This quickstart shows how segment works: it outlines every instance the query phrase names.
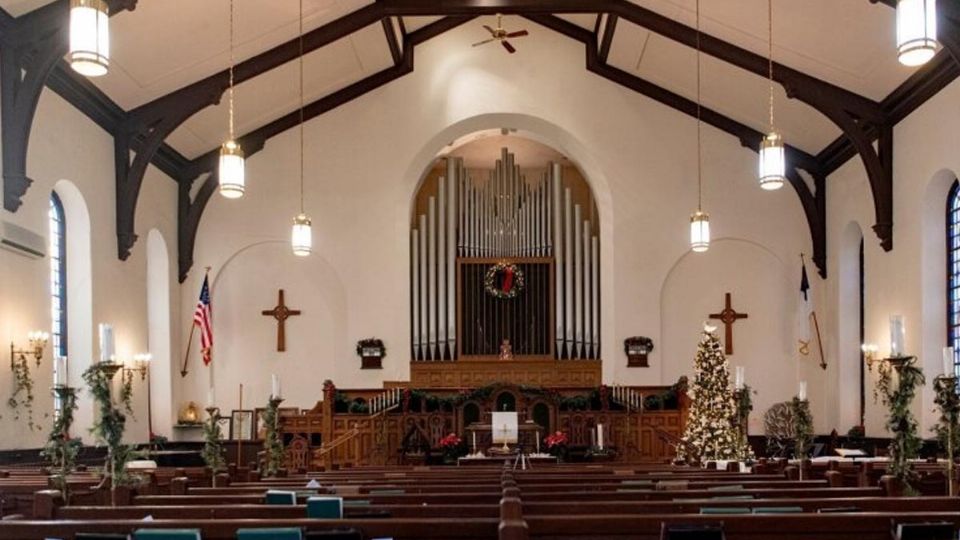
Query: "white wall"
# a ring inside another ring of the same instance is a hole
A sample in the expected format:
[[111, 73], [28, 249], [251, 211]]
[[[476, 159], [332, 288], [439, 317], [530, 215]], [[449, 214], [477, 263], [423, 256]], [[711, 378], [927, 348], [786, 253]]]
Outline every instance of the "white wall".
[[[45, 90], [41, 96], [30, 140], [27, 169], [34, 182], [16, 213], [0, 211], [1, 218], [46, 236], [48, 200], [52, 188], [70, 192], [64, 196], [68, 223], [68, 250], [71, 244], [71, 226], [84, 211], [76, 202], [81, 201], [89, 220], [89, 255], [76, 259], [77, 254], [68, 252], [69, 301], [87, 297], [92, 313], [80, 321], [71, 304], [69, 308], [69, 381], [76, 386], [83, 386], [79, 376], [98, 354], [94, 328], [98, 322], [110, 322], [115, 326], [118, 352], [122, 357], [147, 350], [146, 235], [154, 227], [174, 246], [176, 237], [176, 185], [154, 168], [149, 168], [141, 193], [141, 204], [137, 211], [136, 228], [141, 236], [127, 262], [121, 262], [116, 256], [114, 148], [112, 137], [55, 94]], [[0, 343], [25, 344], [27, 331], [50, 328], [49, 279], [49, 259], [32, 260], [0, 249]], [[42, 431], [28, 432], [24, 424], [13, 421], [4, 400], [0, 407], [0, 432], [4, 433], [0, 448], [29, 448], [42, 446], [50, 418], [44, 419]], [[52, 383], [52, 362], [48, 354], [34, 375], [36, 390], [35, 410], [40, 418], [52, 412], [52, 399], [48, 390]], [[136, 419], [130, 419], [127, 435], [129, 441], [147, 440], [145, 387], [135, 378]], [[88, 431], [92, 418], [92, 405], [87, 394], [81, 394], [75, 434], [90, 442]], [[3, 367], [0, 371], [0, 396], [6, 396], [13, 385], [10, 370]], [[172, 308], [179, 313], [179, 297], [172, 297]], [[84, 264], [90, 267], [89, 271], [81, 271]], [[168, 262], [175, 268], [175, 259]]]
[[[960, 124], [960, 82], [956, 80], [894, 128], [894, 248], [890, 253], [882, 250], [875, 234], [869, 228], [875, 221], [869, 186], [860, 160], [851, 160], [828, 179], [828, 240], [831, 276], [835, 276], [844, 255], [841, 250], [850, 248], [850, 244], [842, 240], [845, 228], [851, 221], [864, 224], [866, 283], [865, 341], [879, 344], [881, 356], [889, 352], [889, 315], [902, 314], [906, 319], [906, 351], [919, 357], [928, 382], [913, 411], [921, 420], [922, 436], [927, 437], [936, 417], [933, 407], [932, 378], [941, 372], [941, 349], [946, 344], [945, 293], [944, 219], [947, 191], [960, 167], [960, 154], [957, 150], [956, 126]], [[884, 411], [870, 396], [875, 374], [868, 380], [866, 429], [869, 435], [884, 435]], [[828, 288], [830, 306], [836, 306], [844, 292], [836, 280], [831, 279]], [[857, 391], [857, 380], [846, 375], [839, 382], [838, 395]], [[842, 325], [842, 315], [834, 307], [827, 314], [831, 335]], [[842, 353], [846, 362], [858, 361], [849, 351], [849, 342]], [[832, 341], [831, 356], [841, 355], [839, 343]], [[844, 431], [851, 426], [841, 425]]]
[[[690, 118], [584, 71], [582, 46], [543, 28], [530, 24], [533, 36], [519, 53], [507, 58], [495, 51], [469, 48], [474, 29], [462, 26], [417, 48], [415, 72], [306, 124], [306, 208], [314, 223], [315, 253], [301, 260], [288, 255], [289, 223], [297, 210], [298, 142], [296, 129], [279, 135], [248, 160], [246, 197], [232, 202], [214, 195], [202, 220], [196, 244], [194, 268], [181, 290], [180, 333], [186, 336], [205, 266], [212, 266], [215, 340], [214, 367], [218, 405], [227, 410], [237, 407], [239, 384], [244, 383], [244, 407], [262, 406], [269, 392], [269, 374], [281, 373], [289, 406], [312, 407], [324, 378], [346, 388], [379, 386], [384, 380], [406, 380], [409, 372], [409, 208], [418, 184], [434, 156], [451, 140], [480, 129], [511, 127], [530, 132], [574, 161], [592, 184], [601, 219], [604, 381], [631, 384], [668, 384], [690, 370], [700, 325], [707, 313], [722, 309], [724, 291], [733, 291], [735, 307], [753, 315], [736, 325], [737, 363], [744, 362], [761, 393], [758, 403], [771, 403], [791, 396], [799, 376], [810, 381], [811, 397], [823, 403], [831, 373], [796, 358], [794, 328], [800, 253], [811, 253], [809, 234], [798, 199], [790, 187], [774, 193], [762, 192], [754, 182], [756, 155], [727, 134], [704, 128], [704, 208], [711, 213], [715, 236], [722, 239], [705, 257], [688, 256], [688, 219], [696, 204], [695, 123]], [[287, 304], [304, 312], [287, 322], [287, 353], [274, 352], [275, 322], [259, 313], [274, 306], [278, 287], [286, 290]], [[357, 340], [373, 336], [383, 338], [389, 351], [382, 371], [362, 371], [353, 349]], [[621, 340], [637, 334], [653, 337], [656, 346], [649, 369], [627, 369]], [[189, 360], [195, 372], [181, 381], [181, 400], [205, 401], [211, 372], [195, 356]], [[808, 267], [815, 290], [821, 285], [812, 266]], [[757, 280], [763, 283], [762, 293], [750, 289]], [[819, 429], [825, 415], [815, 408]]]

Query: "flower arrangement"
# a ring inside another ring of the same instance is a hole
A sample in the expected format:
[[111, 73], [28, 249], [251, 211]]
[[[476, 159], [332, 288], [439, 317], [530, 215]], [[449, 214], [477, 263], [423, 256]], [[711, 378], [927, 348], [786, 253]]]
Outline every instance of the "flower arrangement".
[[557, 430], [555, 433], [548, 435], [544, 438], [544, 444], [548, 450], [552, 450], [555, 448], [561, 448], [567, 446], [569, 443], [569, 439], [566, 433]]
[[451, 433], [439, 440], [439, 444], [440, 448], [446, 451], [451, 449], [455, 449], [462, 444], [462, 439], [454, 433]]

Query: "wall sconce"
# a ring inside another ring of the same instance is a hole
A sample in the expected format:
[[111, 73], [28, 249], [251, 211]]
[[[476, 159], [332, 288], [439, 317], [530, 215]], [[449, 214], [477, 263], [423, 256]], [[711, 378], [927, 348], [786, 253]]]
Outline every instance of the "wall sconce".
[[877, 354], [879, 349], [876, 344], [869, 343], [865, 343], [861, 345], [861, 350], [863, 354], [864, 358], [869, 370], [871, 370], [875, 362], [878, 361]]
[[26, 356], [31, 356], [35, 358], [36, 365], [39, 367], [43, 355], [43, 351], [49, 340], [49, 333], [40, 331], [33, 331], [28, 333], [28, 337], [29, 347], [25, 349], [17, 349], [13, 341], [10, 346], [11, 354], [11, 368], [14, 368], [15, 359], [25, 360]]
[[139, 373], [141, 381], [145, 380], [149, 367], [152, 355], [148, 353], [141, 353], [133, 356], [132, 364], [130, 366], [124, 365], [122, 369], [126, 372], [133, 373]]

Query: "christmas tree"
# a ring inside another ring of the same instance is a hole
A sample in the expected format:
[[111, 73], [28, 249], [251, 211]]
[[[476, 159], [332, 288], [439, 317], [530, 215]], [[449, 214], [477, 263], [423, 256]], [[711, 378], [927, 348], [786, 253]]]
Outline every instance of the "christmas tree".
[[[692, 403], [683, 438], [690, 445], [686, 450], [682, 446], [678, 451], [679, 457], [688, 457], [697, 458], [702, 462], [710, 460], [733, 460], [745, 458], [748, 450], [737, 433], [734, 423], [737, 413], [737, 408], [730, 382], [728, 364], [719, 341], [713, 332], [713, 327], [705, 327], [699, 343], [694, 365], [694, 378], [689, 391]], [[693, 456], [683, 456], [687, 449]]]

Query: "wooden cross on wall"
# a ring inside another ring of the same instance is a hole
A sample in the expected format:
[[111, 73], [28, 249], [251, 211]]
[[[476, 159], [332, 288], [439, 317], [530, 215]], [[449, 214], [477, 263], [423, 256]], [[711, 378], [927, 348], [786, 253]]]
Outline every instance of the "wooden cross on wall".
[[731, 293], [725, 293], [725, 308], [719, 313], [709, 315], [709, 319], [718, 319], [724, 324], [725, 328], [724, 351], [726, 355], [732, 355], [734, 351], [733, 346], [733, 333], [732, 329], [733, 325], [737, 320], [748, 318], [748, 314], [736, 312], [732, 307]]
[[285, 352], [285, 320], [291, 316], [297, 316], [301, 314], [301, 310], [294, 310], [290, 309], [285, 305], [284, 290], [280, 288], [278, 296], [278, 305], [271, 310], [266, 310], [262, 311], [262, 315], [267, 316], [271, 316], [277, 320], [277, 352]]

